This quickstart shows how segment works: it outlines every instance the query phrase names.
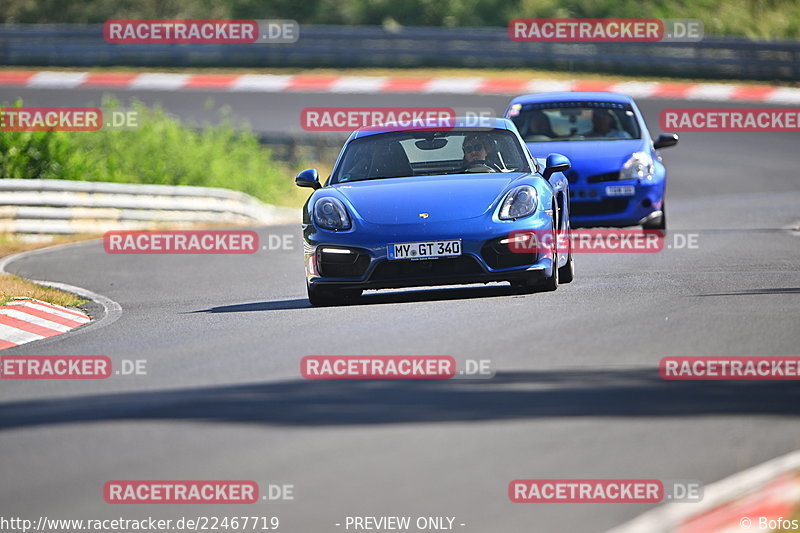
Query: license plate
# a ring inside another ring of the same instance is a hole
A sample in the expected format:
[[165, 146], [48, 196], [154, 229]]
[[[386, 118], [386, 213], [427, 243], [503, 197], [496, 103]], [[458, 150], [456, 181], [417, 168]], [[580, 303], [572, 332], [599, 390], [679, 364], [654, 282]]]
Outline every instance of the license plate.
[[440, 257], [449, 257], [461, 255], [461, 240], [448, 240], [444, 241], [436, 241], [393, 244], [388, 244], [388, 258], [391, 260], [408, 259], [428, 259]]
[[635, 195], [635, 186], [606, 186], [606, 196], [631, 196]]

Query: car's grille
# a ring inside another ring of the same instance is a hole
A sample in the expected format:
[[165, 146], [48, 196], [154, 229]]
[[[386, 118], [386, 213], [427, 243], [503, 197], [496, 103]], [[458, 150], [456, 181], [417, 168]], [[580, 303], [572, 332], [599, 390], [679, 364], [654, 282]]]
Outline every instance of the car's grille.
[[[613, 181], [619, 181], [620, 171], [614, 171], [612, 172], [602, 173], [589, 176], [585, 179], [586, 183], [597, 183]], [[572, 184], [577, 183], [579, 180], [580, 176], [577, 171], [571, 170], [566, 173], [567, 180]]]
[[629, 199], [610, 199], [598, 202], [586, 202], [572, 201], [570, 204], [570, 216], [587, 216], [613, 214], [625, 211], [629, 203]]
[[420, 278], [432, 278], [462, 275], [480, 274], [484, 272], [479, 263], [472, 257], [468, 255], [463, 255], [456, 258], [443, 258], [432, 260], [421, 260], [417, 261], [405, 260], [386, 260], [377, 265], [369, 281], [385, 281]]
[[619, 181], [620, 171], [615, 171], [611, 172], [589, 176], [586, 181], [589, 183], [596, 183], [614, 181]]
[[320, 274], [324, 277], [359, 278], [363, 276], [370, 263], [370, 256], [365, 252], [360, 250], [352, 249], [350, 254], [324, 252], [322, 246], [318, 251], [318, 263]]
[[495, 239], [486, 243], [481, 250], [481, 254], [485, 262], [493, 269], [498, 269], [518, 267], [529, 265], [537, 262], [537, 253], [532, 253], [512, 252], [508, 246], [499, 242], [502, 239]]

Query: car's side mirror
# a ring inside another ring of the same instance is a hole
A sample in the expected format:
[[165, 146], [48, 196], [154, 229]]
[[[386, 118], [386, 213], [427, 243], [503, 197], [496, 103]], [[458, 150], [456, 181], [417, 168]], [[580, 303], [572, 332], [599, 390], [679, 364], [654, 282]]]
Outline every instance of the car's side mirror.
[[319, 181], [318, 171], [315, 169], [307, 169], [302, 171], [296, 176], [295, 183], [298, 187], [309, 187], [316, 190], [322, 187]]
[[554, 173], [567, 171], [571, 166], [569, 159], [563, 155], [555, 153], [552, 153], [547, 156], [545, 168], [543, 172], [543, 177], [548, 180]]
[[653, 142], [654, 149], [659, 149], [673, 146], [677, 144], [679, 138], [677, 134], [662, 134]]

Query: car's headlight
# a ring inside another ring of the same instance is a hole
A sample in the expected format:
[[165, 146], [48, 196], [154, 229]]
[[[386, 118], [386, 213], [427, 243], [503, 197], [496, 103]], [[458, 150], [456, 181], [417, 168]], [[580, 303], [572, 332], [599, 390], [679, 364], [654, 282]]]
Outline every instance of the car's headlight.
[[636, 179], [644, 181], [652, 179], [655, 171], [653, 160], [651, 156], [644, 152], [635, 152], [624, 164], [620, 173], [620, 179]]
[[331, 230], [345, 230], [351, 228], [351, 223], [350, 218], [342, 202], [336, 198], [326, 197], [316, 201], [313, 212], [314, 220], [319, 227]]
[[538, 202], [538, 194], [535, 188], [529, 185], [522, 185], [511, 190], [503, 199], [499, 213], [499, 218], [505, 220], [510, 220], [530, 215], [536, 210]]

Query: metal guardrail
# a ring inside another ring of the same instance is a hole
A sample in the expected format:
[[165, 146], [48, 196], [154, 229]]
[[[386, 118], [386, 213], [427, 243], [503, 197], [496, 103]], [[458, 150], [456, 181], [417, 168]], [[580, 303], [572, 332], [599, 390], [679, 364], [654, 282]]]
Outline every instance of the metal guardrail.
[[60, 180], [18, 179], [0, 179], [0, 233], [50, 233], [54, 234], [97, 233], [113, 230], [155, 229], [161, 227], [187, 227], [198, 223], [217, 224], [275, 224], [299, 221], [299, 210], [267, 205], [244, 193], [223, 189], [186, 186], [146, 185]]
[[796, 41], [752, 41], [742, 38], [711, 37], [696, 43], [523, 43], [510, 41], [506, 28], [404, 28], [392, 30], [381, 27], [303, 25], [299, 40], [292, 44], [114, 44], [103, 41], [102, 25], [0, 25], [0, 64], [32, 66], [105, 66], [120, 65], [158, 67], [178, 66], [199, 67], [423, 67], [427, 66], [448, 67], [541, 68], [696, 77], [800, 81], [800, 43]]

